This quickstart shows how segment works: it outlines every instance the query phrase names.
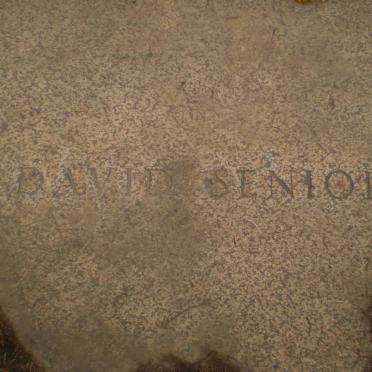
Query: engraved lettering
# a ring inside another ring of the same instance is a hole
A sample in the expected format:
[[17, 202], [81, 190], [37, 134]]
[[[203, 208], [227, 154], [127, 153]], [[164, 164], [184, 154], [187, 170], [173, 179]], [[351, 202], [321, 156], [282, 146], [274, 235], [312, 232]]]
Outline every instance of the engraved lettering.
[[214, 170], [211, 175], [212, 176], [207, 177], [204, 181], [206, 189], [210, 196], [215, 199], [218, 199], [226, 195], [229, 191], [227, 184], [220, 176], [219, 174], [220, 172], [224, 172], [226, 176], [226, 170], [222, 168], [220, 169]]
[[87, 168], [89, 177], [91, 179], [94, 186], [100, 195], [104, 192], [104, 187], [107, 182], [110, 178], [112, 173], [112, 168], [110, 167], [106, 170], [105, 174], [105, 178], [102, 177], [102, 179], [100, 182], [96, 168], [91, 166], [88, 164]]
[[288, 195], [292, 198], [294, 198], [293, 186], [292, 173], [292, 171], [290, 175], [290, 185], [288, 186], [283, 179], [280, 178], [275, 172], [270, 170], [270, 197], [273, 197], [273, 183], [274, 179]]
[[367, 199], [372, 200], [372, 190], [371, 181], [370, 172], [366, 171], [368, 172], [365, 172], [366, 178], [366, 191], [367, 189], [366, 197]]
[[43, 174], [39, 170], [34, 167], [23, 167], [20, 174], [18, 178], [18, 185], [17, 192], [23, 194], [32, 195], [36, 193], [37, 191], [41, 189], [44, 183], [44, 178]]
[[310, 199], [314, 198], [313, 190], [315, 187], [313, 186], [312, 179], [312, 175], [311, 171], [307, 170], [306, 171], [305, 176], [305, 180], [304, 182], [307, 187], [307, 198]]
[[247, 179], [246, 175], [249, 173], [253, 173], [255, 171], [245, 169], [241, 169], [237, 171], [240, 175], [240, 194], [239, 199], [244, 198], [246, 198], [250, 196], [247, 192], [246, 189], [247, 183]]
[[4, 186], [1, 191], [4, 191], [0, 193], [0, 207], [2, 207], [6, 205], [6, 204], [10, 198], [12, 191], [11, 192], [11, 187], [8, 185], [6, 185], [2, 182], [0, 184], [2, 187], [4, 184]]
[[[146, 172], [145, 177], [145, 182], [146, 192], [149, 194], [158, 194], [167, 193], [171, 191], [172, 185], [172, 178], [170, 174], [164, 169], [158, 168], [146, 168], [145, 171]], [[154, 187], [155, 184], [154, 179], [157, 174], [157, 181], [155, 192]], [[161, 186], [162, 183], [162, 188]]]
[[[325, 181], [325, 188], [328, 193], [332, 198], [337, 199], [346, 199], [353, 193], [354, 187], [354, 183], [350, 175], [344, 171], [340, 170], [334, 170], [336, 171], [332, 171], [326, 176]], [[336, 177], [341, 176], [348, 183], [348, 187], [344, 192], [337, 194], [334, 193], [331, 188], [331, 179], [336, 176]]]
[[98, 180], [97, 172], [95, 168], [93, 167], [88, 166], [88, 168], [89, 174], [91, 178], [96, 189], [100, 192], [101, 192], [101, 186], [99, 181]]
[[132, 188], [132, 168], [127, 168], [126, 171], [126, 180], [127, 178], [126, 187], [126, 194], [129, 195], [131, 194]]
[[[372, 200], [372, 172], [365, 168], [361, 172], [351, 173], [338, 169], [325, 172], [322, 181], [323, 185], [318, 185], [312, 170], [303, 169], [296, 173], [291, 168], [290, 173], [284, 174], [270, 169], [256, 168], [230, 168], [218, 167], [207, 170], [194, 171], [193, 165], [183, 160], [174, 160], [170, 161], [158, 160], [149, 167], [143, 166], [139, 169], [125, 166], [118, 168], [113, 168], [110, 164], [102, 170], [87, 161], [83, 163], [78, 162], [59, 169], [55, 175], [55, 168], [51, 168], [41, 171], [31, 165], [20, 167], [9, 184], [0, 180], [0, 207], [6, 205], [12, 197], [19, 195], [30, 196], [50, 191], [52, 197], [68, 197], [72, 195], [91, 197], [95, 195], [101, 198], [104, 193], [120, 193], [124, 196], [130, 197], [136, 190], [140, 194], [160, 195], [164, 194], [178, 196], [193, 193], [206, 192], [211, 198], [218, 199], [228, 194], [237, 201], [252, 199], [257, 200], [261, 192], [269, 198], [280, 197], [291, 200], [295, 198], [296, 178], [302, 185], [301, 199], [310, 200], [317, 198], [328, 198], [343, 200], [354, 194], [366, 200]], [[199, 174], [205, 174], [200, 181], [194, 177]], [[321, 187], [325, 188], [323, 193], [317, 192]], [[296, 194], [296, 199], [301, 196]], [[115, 174], [119, 176], [113, 178]]]
[[65, 176], [69, 183], [72, 189], [75, 194], [79, 195], [78, 186], [77, 188], [77, 183], [76, 183], [71, 171], [71, 169], [67, 168], [64, 172]]
[[78, 195], [78, 196], [82, 195], [86, 192], [86, 188], [84, 187], [82, 191], [79, 191], [77, 181], [76, 183], [75, 177], [74, 177], [70, 168], [65, 168], [63, 171], [63, 181], [54, 192], [53, 195], [57, 197], [64, 184], [69, 188], [72, 190], [73, 194]]

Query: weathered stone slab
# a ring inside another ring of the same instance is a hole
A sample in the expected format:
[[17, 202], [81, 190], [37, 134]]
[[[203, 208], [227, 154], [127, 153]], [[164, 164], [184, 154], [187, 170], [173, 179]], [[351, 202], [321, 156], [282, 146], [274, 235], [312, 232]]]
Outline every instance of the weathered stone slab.
[[371, 110], [371, 2], [339, 0], [301, 5], [292, 0], [172, 1], [129, 1], [109, 0], [52, 2], [33, 0], [26, 2], [4, 1], [0, 8], [1, 135], [0, 232], [0, 303], [24, 345], [51, 371], [134, 371], [140, 365], [168, 354], [190, 361], [198, 359], [205, 348], [230, 356], [245, 371], [363, 371], [371, 355], [368, 313], [371, 294], [372, 141]]

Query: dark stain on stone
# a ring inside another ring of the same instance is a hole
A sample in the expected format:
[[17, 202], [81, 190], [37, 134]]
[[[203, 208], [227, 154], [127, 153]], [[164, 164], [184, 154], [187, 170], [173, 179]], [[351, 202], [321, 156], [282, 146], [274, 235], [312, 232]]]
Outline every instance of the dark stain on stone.
[[[232, 358], [220, 354], [214, 351], [208, 350], [201, 359], [195, 362], [187, 362], [179, 358], [172, 355], [165, 356], [158, 362], [149, 362], [139, 367], [135, 372], [208, 372], [240, 372], [243, 370], [236, 365]], [[252, 370], [245, 368], [244, 371], [249, 372]]]
[[0, 372], [41, 372], [45, 370], [37, 365], [33, 357], [19, 342], [10, 323], [0, 308]]
[[305, 4], [326, 2], [328, 0], [296, 0], [294, 1], [301, 4]]
[[[369, 341], [372, 345], [372, 303], [371, 303], [365, 312], [363, 312], [366, 317], [367, 317], [369, 325], [368, 333]], [[364, 372], [372, 372], [372, 354], [368, 359], [367, 363], [363, 371]]]

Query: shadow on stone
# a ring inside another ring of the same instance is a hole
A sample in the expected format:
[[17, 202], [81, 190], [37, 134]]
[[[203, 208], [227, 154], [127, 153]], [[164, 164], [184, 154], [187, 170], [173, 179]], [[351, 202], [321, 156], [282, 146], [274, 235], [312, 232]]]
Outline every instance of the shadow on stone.
[[[163, 357], [160, 362], [154, 363], [150, 362], [139, 367], [135, 372], [211, 372], [209, 371], [218, 372], [240, 372], [242, 369], [235, 365], [232, 359], [226, 356], [221, 355], [214, 351], [208, 351], [201, 359], [193, 363], [186, 362], [174, 356], [170, 355]], [[250, 370], [244, 370], [248, 372]]]
[[30, 354], [24, 348], [19, 342], [9, 322], [0, 308], [0, 372], [40, 372], [45, 371], [37, 365]]
[[[367, 310], [366, 315], [368, 319], [369, 323], [369, 339], [372, 344], [372, 303], [371, 303]], [[370, 356], [367, 364], [363, 372], [372, 372], [372, 356]]]

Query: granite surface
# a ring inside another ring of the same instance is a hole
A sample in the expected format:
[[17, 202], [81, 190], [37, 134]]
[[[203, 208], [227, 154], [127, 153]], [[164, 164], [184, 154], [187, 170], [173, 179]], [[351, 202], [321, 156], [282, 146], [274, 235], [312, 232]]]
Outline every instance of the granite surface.
[[243, 371], [364, 371], [372, 354], [369, 313], [372, 291], [372, 112], [372, 2], [368, 0], [331, 0], [303, 5], [291, 0], [94, 0], [30, 1], [1, 0], [0, 13], [0, 303], [21, 341], [49, 371], [134, 371], [140, 365], [170, 354], [188, 361], [197, 360], [206, 348], [232, 357]]

